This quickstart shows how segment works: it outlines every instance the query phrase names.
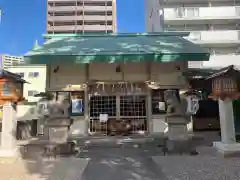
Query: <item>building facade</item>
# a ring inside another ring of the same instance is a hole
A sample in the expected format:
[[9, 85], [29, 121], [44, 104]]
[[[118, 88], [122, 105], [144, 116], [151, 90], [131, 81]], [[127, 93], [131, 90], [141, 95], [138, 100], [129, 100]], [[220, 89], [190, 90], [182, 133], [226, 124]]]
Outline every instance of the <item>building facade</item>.
[[[190, 32], [188, 39], [198, 44], [207, 49], [211, 52], [211, 57], [209, 62], [189, 62], [190, 67], [222, 67], [227, 66], [233, 64], [240, 67], [239, 55], [240, 49], [239, 47], [240, 43], [240, 1], [230, 0], [217, 0], [213, 1], [207, 0], [189, 0], [191, 1], [183, 0], [169, 0], [164, 2], [160, 0], [164, 8], [164, 22], [166, 31], [185, 31]], [[160, 1], [158, 0], [146, 0], [146, 4], [151, 5], [154, 1], [158, 3]], [[149, 22], [148, 6], [146, 6], [146, 18]], [[150, 7], [153, 9], [159, 9], [159, 6], [154, 5]], [[155, 24], [157, 24], [160, 22], [158, 18], [154, 19]], [[159, 31], [162, 29], [156, 30], [154, 31]], [[148, 22], [146, 26], [149, 26]], [[156, 25], [157, 29], [158, 25]]]
[[164, 30], [164, 16], [163, 5], [162, 1], [152, 0], [145, 0], [145, 11], [146, 31], [149, 32], [160, 32]]
[[29, 102], [34, 102], [38, 101], [39, 97], [34, 97], [34, 95], [39, 93], [41, 92], [45, 92], [46, 84], [46, 66], [44, 65], [23, 65], [19, 66], [12, 66], [5, 69], [13, 73], [19, 74], [21, 77], [23, 79], [29, 83], [25, 83], [23, 89], [23, 95], [25, 99]]
[[23, 64], [24, 62], [24, 58], [22, 56], [18, 56], [4, 55], [0, 55], [1, 57], [0, 56], [1, 64], [1, 68], [5, 69], [14, 65]]
[[47, 0], [47, 25], [46, 29], [48, 34], [54, 34], [61, 33], [65, 34], [72, 33], [96, 33], [100, 32], [107, 33], [116, 32], [117, 28], [116, 15], [116, 0]]

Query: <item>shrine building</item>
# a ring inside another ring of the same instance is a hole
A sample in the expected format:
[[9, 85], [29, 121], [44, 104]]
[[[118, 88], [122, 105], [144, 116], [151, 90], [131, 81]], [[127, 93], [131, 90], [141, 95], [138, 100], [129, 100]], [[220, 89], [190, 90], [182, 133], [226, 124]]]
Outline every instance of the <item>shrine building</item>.
[[42, 46], [36, 47], [25, 55], [25, 61], [29, 64], [47, 64], [47, 74], [46, 91], [54, 93], [56, 99], [63, 95], [68, 99], [71, 105], [70, 113], [74, 120], [72, 134], [76, 135], [80, 134], [97, 135], [110, 135], [119, 130], [124, 129], [124, 124], [131, 124], [131, 134], [142, 134], [157, 133], [163, 131], [164, 118], [166, 111], [166, 105], [163, 98], [163, 91], [169, 89], [175, 89], [177, 94], [180, 90], [188, 88], [188, 83], [183, 73], [187, 71], [188, 67], [188, 61], [209, 61], [209, 53], [197, 45], [183, 38], [189, 33], [168, 32], [162, 33], [108, 34], [87, 34], [83, 35], [71, 34], [45, 35], [46, 41]]

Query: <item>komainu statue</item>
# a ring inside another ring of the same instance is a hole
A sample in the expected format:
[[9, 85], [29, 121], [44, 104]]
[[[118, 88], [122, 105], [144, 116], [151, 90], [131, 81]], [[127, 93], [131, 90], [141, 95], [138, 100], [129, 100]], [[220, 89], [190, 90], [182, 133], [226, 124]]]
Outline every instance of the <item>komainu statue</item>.
[[166, 115], [165, 120], [168, 125], [168, 133], [167, 135], [169, 144], [167, 148], [173, 151], [178, 151], [191, 152], [192, 150], [190, 146], [188, 143], [190, 139], [189, 138], [187, 125], [190, 121], [191, 114], [189, 113], [188, 112], [188, 103], [186, 97], [184, 97], [184, 95], [178, 97], [177, 91], [173, 90], [166, 90], [164, 93], [164, 98], [167, 105], [167, 111]]
[[73, 144], [70, 142], [68, 142], [68, 132], [70, 127], [72, 123], [72, 121], [70, 117], [69, 110], [70, 106], [69, 101], [66, 97], [58, 97], [58, 101], [54, 100], [49, 101], [48, 106], [48, 114], [45, 119], [45, 130], [44, 135], [48, 136], [49, 144], [45, 147], [45, 151], [44, 154], [46, 155], [53, 154], [55, 158], [57, 153], [62, 154], [68, 154], [73, 152]]

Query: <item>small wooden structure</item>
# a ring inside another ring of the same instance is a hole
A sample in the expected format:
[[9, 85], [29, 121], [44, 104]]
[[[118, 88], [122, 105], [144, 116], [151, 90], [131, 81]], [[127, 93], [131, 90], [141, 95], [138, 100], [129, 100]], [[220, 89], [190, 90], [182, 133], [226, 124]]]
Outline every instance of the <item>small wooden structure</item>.
[[212, 79], [212, 93], [209, 97], [217, 101], [220, 97], [221, 100], [224, 100], [226, 98], [234, 99], [238, 99], [240, 95], [239, 90], [240, 71], [236, 69], [232, 64], [231, 66], [229, 66], [219, 70], [219, 71], [207, 77], [206, 76], [206, 80]]
[[27, 82], [26, 81], [20, 78], [22, 77], [18, 75], [2, 69], [0, 71], [0, 106], [9, 102], [19, 102], [24, 100], [23, 95], [23, 84]]

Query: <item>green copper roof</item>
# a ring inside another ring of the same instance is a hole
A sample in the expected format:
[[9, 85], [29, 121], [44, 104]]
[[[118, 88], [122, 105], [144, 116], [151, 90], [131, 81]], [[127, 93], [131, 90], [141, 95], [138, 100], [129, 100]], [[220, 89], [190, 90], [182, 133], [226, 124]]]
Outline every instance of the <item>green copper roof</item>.
[[61, 62], [74, 63], [108, 62], [110, 63], [115, 62], [135, 62], [148, 61], [169, 62], [181, 60], [186, 61], [190, 60], [193, 61], [209, 61], [209, 53], [197, 45], [181, 37], [187, 35], [188, 33], [175, 33], [155, 33], [149, 34], [145, 33], [139, 34], [94, 34], [80, 35], [76, 34], [70, 35], [50, 35], [45, 38], [52, 38], [45, 42], [42, 46], [37, 47], [25, 55], [25, 61], [34, 64], [46, 64], [53, 61]]

